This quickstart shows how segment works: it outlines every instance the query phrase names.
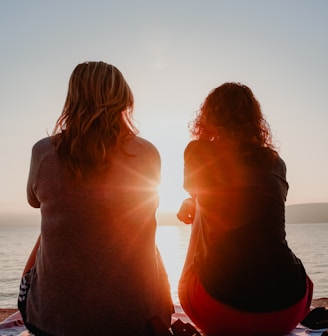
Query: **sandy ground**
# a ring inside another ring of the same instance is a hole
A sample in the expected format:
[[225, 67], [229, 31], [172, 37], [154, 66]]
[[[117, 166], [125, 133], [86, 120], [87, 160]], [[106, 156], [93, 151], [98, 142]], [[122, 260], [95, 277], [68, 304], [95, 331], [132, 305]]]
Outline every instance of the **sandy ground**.
[[0, 321], [2, 321], [6, 318], [12, 314], [17, 311], [17, 309], [9, 308], [0, 308]]
[[[18, 310], [14, 308], [0, 308], [0, 322], [12, 314]], [[317, 307], [323, 306], [328, 308], [328, 298], [320, 298], [316, 299], [313, 299], [312, 302], [312, 306]]]

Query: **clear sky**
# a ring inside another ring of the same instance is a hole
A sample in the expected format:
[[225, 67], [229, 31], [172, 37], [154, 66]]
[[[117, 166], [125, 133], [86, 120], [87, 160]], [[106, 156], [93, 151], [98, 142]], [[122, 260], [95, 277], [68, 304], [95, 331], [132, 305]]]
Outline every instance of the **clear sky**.
[[25, 192], [31, 149], [36, 141], [51, 132], [64, 104], [69, 76], [77, 63], [89, 60], [101, 60], [116, 65], [123, 73], [135, 95], [135, 117], [141, 135], [153, 142], [161, 153], [162, 161], [161, 210], [176, 211], [185, 194], [182, 189], [183, 151], [189, 140], [188, 124], [211, 89], [227, 81], [238, 81], [250, 86], [262, 105], [263, 112], [269, 122], [280, 153], [287, 165], [290, 188], [287, 204], [328, 201], [328, 1], [324, 0], [239, 0], [165, 0], [161, 1], [129, 0], [110, 1], [106, 0], [72, 0], [40, 1], [0, 0], [0, 109], [1, 113], [0, 140], [1, 171], [0, 178], [0, 211], [32, 211], [26, 201]]

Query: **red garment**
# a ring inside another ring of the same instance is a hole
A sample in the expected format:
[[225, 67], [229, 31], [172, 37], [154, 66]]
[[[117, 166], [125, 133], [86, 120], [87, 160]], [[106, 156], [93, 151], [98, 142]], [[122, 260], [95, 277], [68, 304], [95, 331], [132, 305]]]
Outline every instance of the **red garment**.
[[297, 326], [298, 323], [308, 314], [311, 302], [313, 290], [313, 283], [307, 276], [307, 290], [305, 295], [299, 302], [288, 308], [279, 311], [260, 313], [254, 313], [241, 311], [220, 302], [212, 298], [205, 290], [201, 283], [197, 274], [191, 271], [186, 273], [181, 280], [179, 291], [179, 295], [181, 306], [194, 324], [209, 336], [212, 335], [221, 336], [264, 336], [279, 336], [286, 335]]

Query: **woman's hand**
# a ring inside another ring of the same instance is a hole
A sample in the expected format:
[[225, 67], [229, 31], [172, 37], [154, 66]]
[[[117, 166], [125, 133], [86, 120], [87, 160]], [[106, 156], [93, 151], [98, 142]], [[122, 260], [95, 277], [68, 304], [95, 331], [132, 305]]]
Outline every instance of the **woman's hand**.
[[177, 217], [178, 219], [186, 224], [192, 224], [194, 219], [195, 213], [195, 202], [194, 198], [188, 198], [183, 201], [181, 206], [177, 214]]

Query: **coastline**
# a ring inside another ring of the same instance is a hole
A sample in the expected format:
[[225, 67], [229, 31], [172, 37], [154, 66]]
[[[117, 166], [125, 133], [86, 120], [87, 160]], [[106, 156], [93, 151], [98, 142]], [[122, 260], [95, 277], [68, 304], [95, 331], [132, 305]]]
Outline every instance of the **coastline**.
[[[0, 322], [1, 322], [14, 313], [18, 311], [18, 309], [16, 308], [0, 308]], [[315, 307], [324, 307], [328, 308], [328, 297], [323, 297], [325, 298], [321, 298], [313, 299], [312, 302], [312, 306]]]

